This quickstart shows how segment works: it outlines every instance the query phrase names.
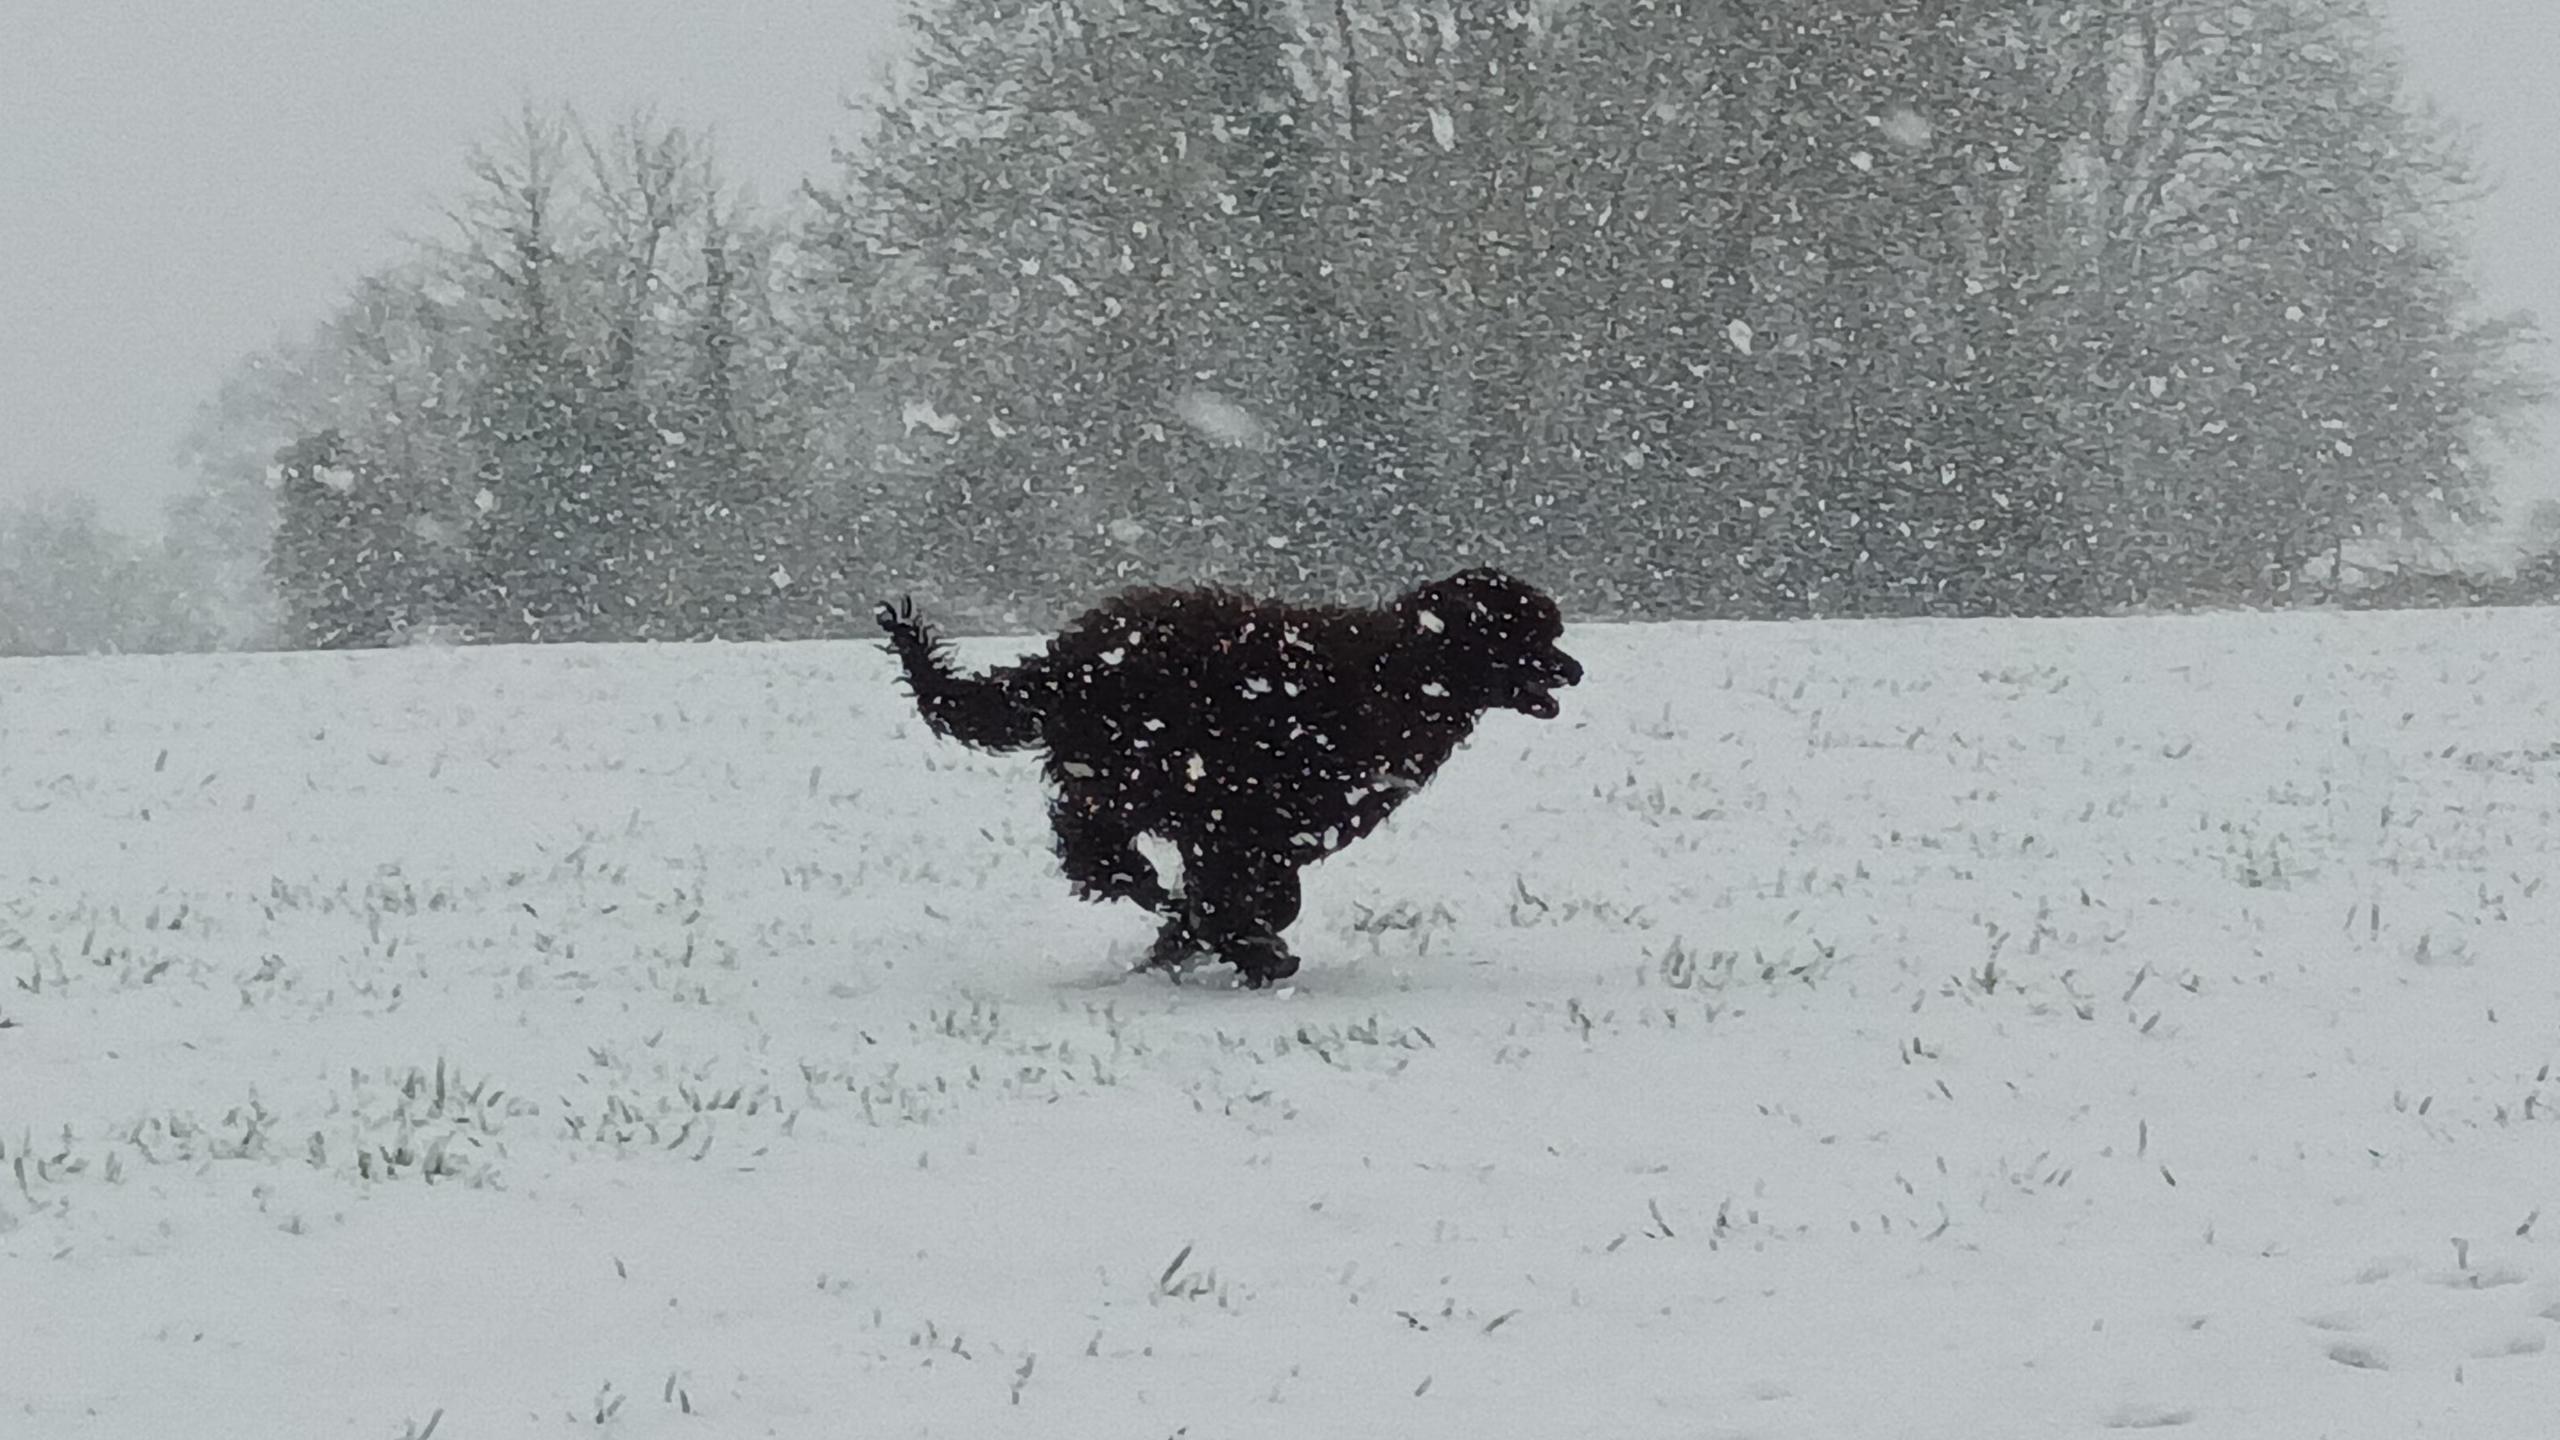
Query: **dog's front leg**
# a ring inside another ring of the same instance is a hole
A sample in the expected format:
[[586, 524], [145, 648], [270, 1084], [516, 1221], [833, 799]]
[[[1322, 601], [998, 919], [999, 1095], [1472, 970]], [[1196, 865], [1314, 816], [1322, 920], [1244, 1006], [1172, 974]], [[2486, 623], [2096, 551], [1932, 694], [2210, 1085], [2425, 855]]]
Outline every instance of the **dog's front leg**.
[[1156, 937], [1138, 968], [1142, 970], [1178, 971], [1186, 962], [1205, 952], [1208, 948], [1199, 935], [1196, 912], [1189, 905], [1176, 902], [1161, 924]]

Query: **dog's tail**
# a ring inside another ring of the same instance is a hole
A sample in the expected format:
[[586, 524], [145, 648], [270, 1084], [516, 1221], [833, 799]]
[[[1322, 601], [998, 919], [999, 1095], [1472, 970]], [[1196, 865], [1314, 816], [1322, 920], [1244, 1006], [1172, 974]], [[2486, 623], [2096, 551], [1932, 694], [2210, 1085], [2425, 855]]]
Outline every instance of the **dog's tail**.
[[1004, 676], [961, 676], [951, 664], [949, 649], [916, 614], [910, 599], [903, 597], [895, 603], [880, 603], [874, 616], [887, 635], [890, 649], [902, 664], [905, 678], [925, 722], [937, 734], [989, 750], [1019, 749], [1040, 743], [1040, 711]]

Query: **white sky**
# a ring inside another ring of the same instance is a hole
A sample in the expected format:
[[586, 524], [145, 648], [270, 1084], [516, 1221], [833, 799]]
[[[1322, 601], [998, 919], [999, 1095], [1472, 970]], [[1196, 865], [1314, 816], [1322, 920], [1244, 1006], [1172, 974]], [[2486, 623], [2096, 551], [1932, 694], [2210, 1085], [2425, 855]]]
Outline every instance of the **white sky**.
[[182, 479], [173, 454], [195, 410], [238, 358], [319, 320], [357, 276], [399, 254], [399, 236], [435, 230], [441, 200], [460, 191], [467, 145], [490, 136], [524, 101], [570, 100], [599, 122], [634, 104], [654, 103], [664, 119], [715, 128], [728, 170], [771, 200], [827, 166], [832, 138], [847, 128], [838, 97], [867, 83], [894, 40], [892, 0], [430, 0], [5, 0], [0, 28], [0, 497], [58, 485], [98, 494], [117, 518], [146, 525]]
[[[318, 319], [357, 275], [397, 254], [400, 234], [434, 229], [438, 199], [457, 190], [463, 153], [526, 100], [570, 100], [597, 120], [648, 101], [666, 118], [717, 129], [730, 171], [772, 198], [826, 165], [831, 138], [844, 127], [838, 96], [867, 82], [893, 42], [892, 0], [760, 0], [734, 5], [685, 0], [447, 0], [421, 5], [372, 0], [12, 0], [0, 31], [0, 498], [55, 486], [97, 494], [119, 520], [146, 526], [183, 479], [173, 454], [193, 412], [237, 358]], [[2560, 0], [2390, 0], [2420, 83], [2477, 126], [2481, 158], [2503, 186], [2484, 207], [2479, 260], [2491, 299], [2560, 319], [2560, 90], [2549, 69], [2560, 53]], [[2513, 479], [2517, 492], [2560, 494], [2560, 462], [2537, 458]]]

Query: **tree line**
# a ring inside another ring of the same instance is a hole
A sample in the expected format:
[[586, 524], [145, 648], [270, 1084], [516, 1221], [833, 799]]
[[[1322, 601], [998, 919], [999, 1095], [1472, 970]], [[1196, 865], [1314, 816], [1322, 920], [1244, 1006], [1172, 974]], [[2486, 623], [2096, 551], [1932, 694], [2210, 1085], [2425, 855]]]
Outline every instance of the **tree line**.
[[2409, 105], [2370, 0], [1586, 0], [1554, 5], [1273, 0], [938, 0], [913, 12], [907, 65], [863, 110], [833, 169], [775, 213], [742, 204], [702, 137], [641, 118], [595, 134], [564, 115], [532, 114], [470, 158], [448, 232], [373, 275], [307, 340], [245, 364], [198, 434], [199, 523], [255, 538], [288, 644], [374, 644], [425, 631], [496, 640], [797, 636], [860, 632], [874, 594], [911, 587], [979, 626], [1039, 626], [1106, 586], [1144, 577], [1356, 596], [1470, 562], [1512, 565], [1592, 617], [2085, 613], [2129, 606], [2278, 603], [2325, 596], [2366, 552], [2483, 517], [2490, 445], [2541, 400], [2524, 320], [2481, 315], [2467, 275], [2459, 204], [2474, 184], [2455, 136]]

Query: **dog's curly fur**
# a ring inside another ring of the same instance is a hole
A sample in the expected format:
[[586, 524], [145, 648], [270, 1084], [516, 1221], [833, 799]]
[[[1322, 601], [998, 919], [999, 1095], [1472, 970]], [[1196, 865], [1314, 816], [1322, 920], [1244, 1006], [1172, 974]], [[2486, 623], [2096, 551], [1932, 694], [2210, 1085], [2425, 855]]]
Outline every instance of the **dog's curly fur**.
[[[1583, 667], [1557, 646], [1563, 625], [1557, 605], [1533, 585], [1482, 567], [1418, 587], [1383, 607], [1311, 606], [1256, 599], [1217, 589], [1138, 588], [1109, 599], [1065, 628], [1041, 653], [978, 677], [958, 675], [942, 645], [905, 600], [877, 611], [924, 719], [936, 733], [987, 749], [1044, 749], [1058, 854], [1075, 893], [1086, 899], [1130, 899], [1165, 917], [1148, 963], [1168, 968], [1204, 951], [1234, 965], [1249, 986], [1293, 975], [1298, 963], [1279, 937], [1300, 911], [1299, 869], [1372, 831], [1437, 772], [1487, 709], [1508, 708], [1546, 719], [1558, 713], [1552, 690], [1580, 682]], [[1173, 895], [1134, 843], [1148, 833], [1172, 842], [1183, 860], [1183, 894]]]

